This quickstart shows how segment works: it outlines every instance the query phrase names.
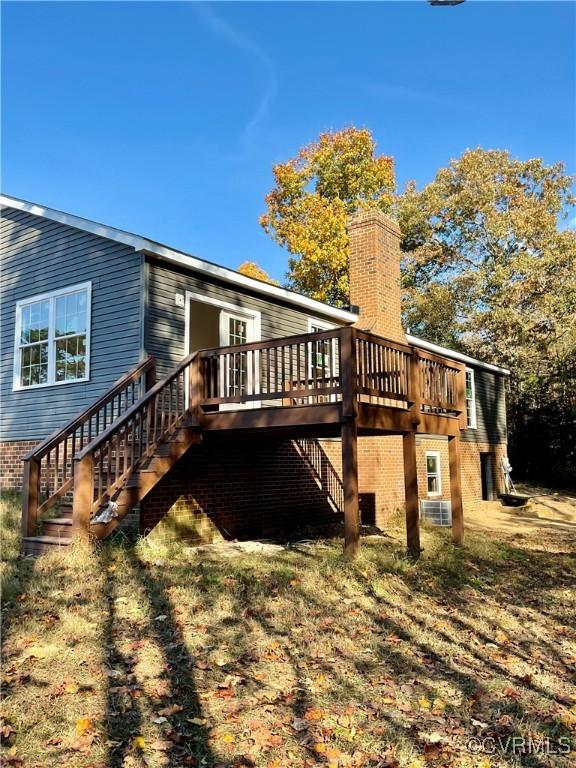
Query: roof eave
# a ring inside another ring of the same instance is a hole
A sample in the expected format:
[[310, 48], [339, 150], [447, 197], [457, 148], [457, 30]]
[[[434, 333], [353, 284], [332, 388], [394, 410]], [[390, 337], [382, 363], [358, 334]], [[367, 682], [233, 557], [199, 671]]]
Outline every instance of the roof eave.
[[275, 298], [289, 304], [305, 308], [309, 312], [346, 323], [355, 323], [359, 316], [349, 311], [326, 304], [293, 291], [252, 278], [225, 267], [220, 266], [140, 236], [78, 216], [1, 194], [0, 205], [19, 210], [73, 227], [107, 239], [122, 243], [134, 249], [180, 265], [199, 273], [207, 275], [254, 292]]
[[428, 351], [443, 355], [449, 358], [491, 371], [498, 374], [508, 376], [511, 374], [510, 370], [490, 363], [485, 362], [443, 346], [418, 338], [407, 333], [407, 339], [409, 343]]

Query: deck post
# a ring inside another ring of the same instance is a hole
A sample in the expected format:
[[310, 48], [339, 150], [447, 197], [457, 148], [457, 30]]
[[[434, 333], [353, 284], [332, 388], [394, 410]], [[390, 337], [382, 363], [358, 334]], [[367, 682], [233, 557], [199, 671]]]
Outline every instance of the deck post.
[[152, 388], [156, 383], [156, 365], [154, 361], [150, 368], [146, 371], [144, 379], [144, 390], [145, 392]]
[[357, 370], [355, 329], [351, 327], [343, 327], [340, 332], [340, 355], [342, 398], [341, 444], [342, 450], [342, 472], [344, 500], [344, 550], [346, 555], [353, 557], [359, 548], [360, 527], [357, 443], [357, 416], [358, 412], [357, 389]]
[[407, 548], [409, 556], [416, 558], [420, 556], [421, 549], [420, 544], [419, 513], [419, 500], [416, 453], [416, 433], [412, 431], [403, 434], [403, 449], [405, 494], [405, 505]]
[[37, 521], [40, 498], [40, 462], [36, 459], [32, 458], [24, 461], [23, 484], [23, 507], [21, 524], [23, 537], [31, 537], [36, 536]]
[[342, 423], [341, 428], [343, 485], [344, 501], [344, 550], [346, 555], [353, 557], [359, 548], [360, 528], [359, 495], [358, 490], [357, 430], [355, 419]]
[[92, 510], [94, 495], [94, 461], [92, 453], [89, 453], [80, 460], [74, 460], [74, 491], [73, 498], [72, 531], [73, 536], [79, 535], [84, 536], [88, 536], [90, 529], [90, 519], [92, 516]]
[[191, 362], [189, 369], [189, 383], [190, 387], [189, 394], [189, 408], [191, 413], [197, 418], [199, 418], [200, 412], [200, 406], [203, 396], [203, 381], [201, 365], [202, 365], [202, 359], [198, 354]]
[[463, 545], [464, 533], [463, 509], [461, 489], [460, 466], [460, 440], [459, 436], [449, 437], [448, 447], [449, 455], [450, 485], [451, 493], [452, 521], [452, 533], [455, 544], [459, 545]]

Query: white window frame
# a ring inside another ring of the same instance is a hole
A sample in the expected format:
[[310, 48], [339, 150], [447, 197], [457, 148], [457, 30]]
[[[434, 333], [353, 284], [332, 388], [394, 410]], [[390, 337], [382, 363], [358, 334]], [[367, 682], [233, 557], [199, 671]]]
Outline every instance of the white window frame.
[[[261, 312], [212, 297], [186, 290], [185, 295], [185, 336], [184, 340], [185, 356], [191, 352], [190, 326], [191, 318], [191, 302], [198, 302], [215, 306], [220, 309], [219, 320], [219, 346], [226, 346], [227, 321], [230, 316], [251, 321], [248, 326], [251, 332], [248, 343], [261, 341]], [[254, 401], [242, 405], [234, 404], [220, 404], [220, 411], [255, 408], [261, 407], [261, 401]], [[186, 407], [188, 407], [189, 390], [188, 381], [188, 372], [186, 372]], [[259, 393], [260, 381], [255, 381], [254, 386], [254, 392]]]
[[[19, 300], [16, 304], [16, 316], [14, 346], [13, 391], [26, 391], [42, 388], [75, 384], [89, 381], [90, 377], [91, 323], [91, 304], [92, 282], [88, 281], [83, 283], [48, 292]], [[85, 376], [81, 378], [62, 381], [55, 381], [56, 338], [54, 333], [55, 315], [55, 298], [65, 295], [79, 292], [86, 291], [87, 297], [86, 315], [87, 317], [85, 346], [86, 350]], [[21, 359], [23, 346], [21, 344], [22, 310], [26, 305], [46, 300], [50, 300], [48, 337], [46, 341], [48, 345], [48, 380], [43, 383], [27, 385], [21, 385]]]
[[[475, 375], [474, 369], [467, 367], [465, 368], [466, 379], [470, 373], [471, 388], [471, 396], [470, 401], [473, 407], [469, 408], [469, 400], [466, 396], [466, 405], [467, 429], [477, 429], [476, 400]], [[466, 390], [468, 389], [466, 381]]]
[[[425, 463], [426, 483], [427, 495], [430, 497], [437, 497], [442, 495], [441, 461], [440, 457], [441, 455], [439, 451], [426, 451], [425, 456]], [[428, 478], [432, 476], [436, 477], [438, 490], [434, 492], [430, 492], [428, 489]], [[436, 472], [432, 473], [428, 472], [428, 458], [435, 458], [436, 462]]]

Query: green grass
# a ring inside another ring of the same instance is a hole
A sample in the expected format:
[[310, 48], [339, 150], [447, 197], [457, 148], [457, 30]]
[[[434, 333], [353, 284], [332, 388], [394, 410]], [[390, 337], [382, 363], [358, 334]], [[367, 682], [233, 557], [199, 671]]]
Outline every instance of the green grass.
[[144, 539], [133, 546], [120, 540], [108, 542], [92, 555], [80, 546], [34, 560], [18, 558], [18, 497], [3, 497], [3, 746], [6, 764], [36, 767], [225, 766], [392, 766], [419, 768], [426, 766], [563, 766], [574, 765], [568, 756], [538, 754], [519, 757], [505, 750], [491, 756], [470, 754], [465, 745], [471, 736], [520, 736], [544, 739], [574, 738], [576, 728], [575, 542], [552, 532], [546, 540], [468, 535], [465, 548], [454, 548], [445, 531], [423, 530], [424, 556], [417, 564], [404, 557], [401, 529], [393, 529], [390, 536], [365, 540], [356, 561], [343, 560], [340, 540], [256, 555], [197, 554], [183, 547], [151, 548]]

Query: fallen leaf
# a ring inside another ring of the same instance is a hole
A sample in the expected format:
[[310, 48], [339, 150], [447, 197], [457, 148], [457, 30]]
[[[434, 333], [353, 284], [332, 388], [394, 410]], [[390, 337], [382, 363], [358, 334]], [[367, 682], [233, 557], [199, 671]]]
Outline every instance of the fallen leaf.
[[75, 729], [78, 736], [82, 736], [91, 730], [93, 726], [92, 721], [88, 718], [80, 718], [76, 723]]
[[304, 718], [308, 721], [316, 721], [320, 720], [324, 717], [324, 713], [321, 709], [313, 708], [306, 711]]
[[186, 718], [187, 722], [189, 722], [194, 725], [198, 726], [202, 726], [206, 724], [206, 719], [202, 718]]
[[173, 715], [183, 711], [183, 706], [175, 704], [169, 707], [167, 707], [158, 711], [158, 717], [169, 717]]
[[145, 748], [146, 744], [145, 738], [143, 736], [139, 735], [139, 736], [134, 737], [133, 742], [132, 742], [135, 749], [142, 750]]

